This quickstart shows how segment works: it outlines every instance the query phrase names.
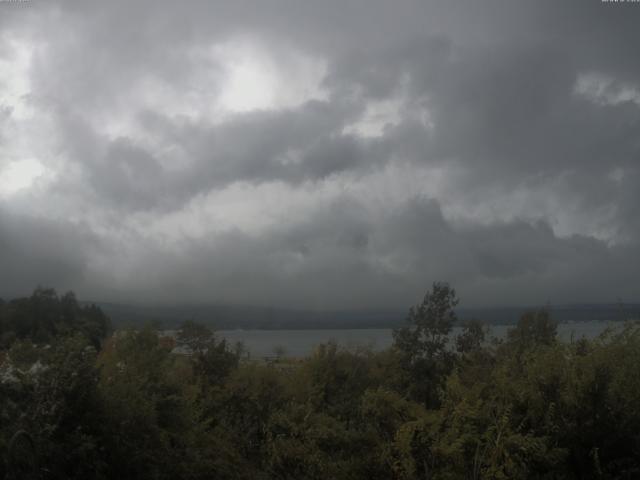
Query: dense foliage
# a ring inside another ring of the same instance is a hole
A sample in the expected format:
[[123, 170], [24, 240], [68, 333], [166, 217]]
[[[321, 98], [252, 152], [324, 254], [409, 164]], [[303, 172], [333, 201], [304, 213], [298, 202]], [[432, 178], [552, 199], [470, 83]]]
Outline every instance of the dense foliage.
[[20, 298], [5, 302], [0, 299], [0, 350], [9, 348], [14, 341], [27, 339], [35, 343], [46, 343], [57, 337], [67, 336], [79, 333], [85, 336], [87, 340], [97, 348], [110, 330], [110, 322], [106, 315], [96, 305], [80, 305], [72, 291], [58, 297], [54, 289], [37, 288], [30, 297]]
[[[488, 340], [485, 326], [470, 322], [456, 339], [451, 337], [457, 297], [447, 284], [435, 284], [423, 301], [409, 312], [407, 326], [394, 332], [394, 346], [386, 351], [348, 350], [333, 344], [320, 345], [311, 357], [268, 362], [244, 360], [240, 349], [232, 348], [206, 328], [188, 321], [175, 338], [167, 338], [151, 328], [119, 331], [107, 338], [107, 322], [98, 310], [79, 306], [71, 294], [59, 297], [51, 290], [37, 290], [31, 298], [9, 302], [1, 306], [0, 414], [0, 477], [27, 478], [30, 466], [32, 478], [249, 479], [595, 479], [640, 478], [640, 327], [634, 323], [591, 340], [562, 343], [556, 339], [556, 325], [546, 311], [527, 313], [503, 341]], [[35, 454], [22, 466], [10, 444], [19, 430], [27, 433], [35, 444]]]

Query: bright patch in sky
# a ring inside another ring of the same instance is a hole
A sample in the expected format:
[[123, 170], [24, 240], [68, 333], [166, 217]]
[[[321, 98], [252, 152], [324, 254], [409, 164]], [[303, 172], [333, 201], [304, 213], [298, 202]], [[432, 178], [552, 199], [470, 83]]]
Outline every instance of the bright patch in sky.
[[270, 66], [254, 58], [246, 57], [229, 65], [229, 76], [222, 95], [221, 102], [224, 107], [232, 111], [242, 112], [252, 110], [269, 108], [273, 104], [276, 81], [274, 73]]
[[0, 195], [6, 196], [11, 195], [32, 186], [34, 182], [46, 172], [45, 168], [37, 159], [23, 159], [25, 160], [15, 161], [7, 165], [4, 169], [0, 171]]
[[399, 124], [401, 120], [401, 115], [402, 101], [395, 99], [372, 102], [368, 105], [362, 117], [355, 123], [344, 128], [343, 133], [348, 134], [355, 134], [367, 138], [373, 138], [382, 136], [386, 128], [395, 126]]
[[222, 86], [219, 103], [223, 109], [233, 112], [246, 112], [256, 110], [278, 109], [292, 107], [313, 99], [319, 100], [327, 98], [320, 85], [326, 73], [326, 66], [324, 62], [292, 52], [284, 52], [276, 59], [271, 56], [269, 52], [249, 42], [231, 42], [216, 46], [214, 55], [221, 64], [226, 77]]
[[614, 78], [600, 73], [587, 73], [578, 75], [574, 88], [574, 93], [585, 97], [596, 104], [603, 105], [617, 105], [622, 103], [633, 102], [640, 106], [640, 90], [637, 86], [626, 83], [617, 82]]

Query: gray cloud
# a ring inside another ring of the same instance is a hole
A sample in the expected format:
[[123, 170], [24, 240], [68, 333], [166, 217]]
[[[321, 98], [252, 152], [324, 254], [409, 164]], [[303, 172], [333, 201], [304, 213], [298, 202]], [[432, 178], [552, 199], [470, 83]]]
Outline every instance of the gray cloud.
[[639, 252], [637, 247], [608, 247], [598, 240], [578, 235], [563, 239], [556, 237], [548, 224], [520, 222], [455, 229], [448, 224], [435, 200], [412, 201], [398, 212], [372, 216], [367, 207], [352, 199], [342, 198], [316, 211], [309, 219], [294, 224], [281, 224], [258, 237], [235, 231], [183, 244], [178, 252], [162, 250], [140, 251], [135, 255], [131, 269], [136, 274], [124, 284], [143, 298], [149, 294], [149, 282], [154, 288], [150, 301], [161, 291], [164, 301], [200, 300], [204, 298], [262, 305], [271, 304], [326, 308], [328, 298], [333, 308], [406, 306], [420, 295], [424, 286], [440, 278], [446, 278], [453, 282], [469, 304], [494, 305], [497, 298], [506, 304], [576, 302], [591, 299], [632, 298], [639, 287], [634, 259]]
[[83, 283], [92, 252], [98, 249], [99, 243], [92, 233], [82, 226], [40, 218], [12, 215], [0, 209], [0, 265], [2, 265], [2, 274], [0, 280], [0, 291], [6, 294], [20, 294], [31, 290], [37, 285], [59, 285], [61, 289], [72, 288]]
[[[15, 293], [43, 282], [107, 300], [221, 301], [323, 308], [402, 306], [413, 302], [434, 279], [454, 282], [468, 304], [609, 301], [620, 297], [638, 300], [640, 142], [640, 62], [635, 51], [640, 7], [596, 2], [419, 2], [282, 2], [239, 2], [29, 2], [28, 6], [0, 5], [0, 73], [8, 72], [0, 83], [0, 240], [0, 268], [11, 273], [0, 285], [0, 293]], [[33, 179], [24, 180], [20, 162], [34, 158], [43, 168]]]

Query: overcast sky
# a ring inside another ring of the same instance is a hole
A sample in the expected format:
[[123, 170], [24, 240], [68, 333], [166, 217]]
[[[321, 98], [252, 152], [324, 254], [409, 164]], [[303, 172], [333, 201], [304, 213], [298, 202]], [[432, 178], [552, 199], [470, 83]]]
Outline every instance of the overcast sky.
[[404, 307], [415, 303], [436, 279], [454, 284], [465, 306], [640, 301], [640, 3], [612, 4], [599, 1], [300, 1], [35, 1], [0, 2], [0, 296], [28, 293], [38, 284], [76, 291], [80, 298], [124, 302], [210, 302], [327, 309]]

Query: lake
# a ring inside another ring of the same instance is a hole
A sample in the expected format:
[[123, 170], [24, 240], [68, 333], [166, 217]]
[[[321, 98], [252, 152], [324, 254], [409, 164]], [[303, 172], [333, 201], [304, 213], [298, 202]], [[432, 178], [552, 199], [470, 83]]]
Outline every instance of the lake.
[[[317, 330], [222, 330], [215, 332], [226, 339], [231, 343], [242, 342], [252, 357], [273, 356], [276, 349], [282, 348], [286, 356], [302, 357], [311, 354], [317, 345], [331, 341], [335, 341], [341, 346], [352, 348], [360, 346], [365, 346], [375, 350], [382, 350], [392, 345], [392, 329], [319, 329]], [[583, 322], [559, 323], [558, 328], [558, 337], [565, 341], [576, 340], [580, 338], [594, 338], [610, 326], [622, 326], [622, 322], [589, 321]], [[504, 338], [508, 329], [514, 327], [510, 325], [493, 325], [490, 330], [490, 336], [498, 338]], [[460, 331], [460, 327], [455, 327], [452, 336], [457, 335]]]

